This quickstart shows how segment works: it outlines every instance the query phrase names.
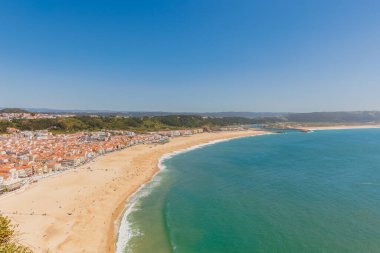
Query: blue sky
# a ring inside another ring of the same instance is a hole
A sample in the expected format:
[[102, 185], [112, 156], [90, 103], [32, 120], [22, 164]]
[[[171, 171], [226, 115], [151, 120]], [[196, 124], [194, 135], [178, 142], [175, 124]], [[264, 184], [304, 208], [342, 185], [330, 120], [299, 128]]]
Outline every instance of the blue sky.
[[0, 107], [30, 107], [66, 109], [98, 109], [121, 110], [177, 111], [291, 111], [295, 112], [349, 110], [380, 110], [380, 1], [356, 0], [300, 0], [296, 1], [212, 0], [133, 1], [89, 0], [76, 1], [66, 0], [23, 0], [1, 0], [0, 8]]

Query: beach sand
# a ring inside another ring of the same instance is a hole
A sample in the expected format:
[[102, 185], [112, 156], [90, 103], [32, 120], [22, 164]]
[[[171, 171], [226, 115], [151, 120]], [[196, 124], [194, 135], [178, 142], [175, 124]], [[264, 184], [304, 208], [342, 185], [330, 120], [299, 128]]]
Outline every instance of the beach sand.
[[96, 160], [77, 169], [45, 179], [29, 186], [26, 190], [0, 197], [0, 211], [11, 218], [18, 226], [20, 233], [19, 238], [21, 243], [28, 246], [35, 252], [58, 252], [62, 253], [85, 252], [114, 252], [117, 223], [129, 196], [135, 192], [140, 186], [150, 180], [158, 170], [158, 159], [165, 154], [197, 145], [217, 140], [251, 135], [264, 134], [260, 131], [250, 131], [207, 133], [199, 134], [188, 137], [178, 137], [165, 144], [148, 144], [135, 146], [97, 158]]
[[318, 126], [302, 127], [309, 130], [335, 130], [354, 129], [365, 129], [376, 128], [380, 128], [380, 124], [368, 124], [366, 125], [336, 125], [322, 126]]

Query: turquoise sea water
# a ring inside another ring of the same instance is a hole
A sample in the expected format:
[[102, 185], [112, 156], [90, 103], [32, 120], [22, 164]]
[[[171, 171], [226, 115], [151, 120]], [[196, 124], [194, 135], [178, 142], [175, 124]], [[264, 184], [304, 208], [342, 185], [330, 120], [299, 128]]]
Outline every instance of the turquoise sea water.
[[131, 237], [123, 252], [150, 253], [172, 252], [187, 253], [247, 253], [255, 252], [266, 253], [297, 253], [301, 252], [316, 253], [328, 252], [339, 253], [361, 253], [380, 252], [380, 129], [319, 131], [312, 133], [292, 133], [243, 138], [208, 146], [177, 155], [164, 162], [166, 168], [149, 184], [140, 191], [126, 219], [128, 227], [123, 226], [119, 234]]

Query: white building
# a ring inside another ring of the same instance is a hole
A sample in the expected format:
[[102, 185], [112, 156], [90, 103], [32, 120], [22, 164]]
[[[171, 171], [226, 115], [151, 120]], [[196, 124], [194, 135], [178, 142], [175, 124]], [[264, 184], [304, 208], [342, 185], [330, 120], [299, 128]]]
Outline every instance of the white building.
[[18, 178], [18, 173], [16, 169], [10, 169], [9, 172], [9, 179], [12, 180], [17, 180]]
[[28, 176], [25, 169], [20, 169], [16, 172], [18, 172], [18, 177], [20, 178], [24, 178], [28, 177]]

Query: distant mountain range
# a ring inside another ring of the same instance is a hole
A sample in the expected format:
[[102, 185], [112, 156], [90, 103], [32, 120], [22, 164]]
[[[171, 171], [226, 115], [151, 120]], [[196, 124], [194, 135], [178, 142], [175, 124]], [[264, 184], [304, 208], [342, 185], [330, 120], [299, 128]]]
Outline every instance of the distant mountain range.
[[122, 111], [100, 110], [66, 110], [39, 108], [3, 108], [0, 112], [25, 112], [48, 113], [66, 114], [89, 115], [116, 115], [134, 117], [146, 117], [176, 115], [194, 115], [206, 117], [222, 118], [225, 117], [237, 117], [253, 119], [260, 119], [263, 123], [267, 120], [271, 122], [307, 122], [314, 123], [318, 122], [323, 123], [357, 123], [376, 122], [380, 122], [380, 111], [349, 111], [327, 112], [296, 113], [282, 112], [201, 112], [203, 113], [195, 112], [183, 112], [137, 111]]
[[286, 116], [287, 121], [298, 122], [322, 122], [331, 123], [329, 122], [338, 123], [357, 123], [376, 122], [380, 121], [380, 111], [352, 111], [350, 112], [323, 112], [301, 113], [291, 113]]
[[1, 109], [0, 112], [1, 113], [27, 113], [31, 111], [29, 111], [24, 109], [16, 108], [3, 108], [5, 109]]
[[60, 109], [38, 108], [21, 108], [23, 109], [15, 108], [5, 108], [3, 109], [8, 111], [13, 110], [19, 110], [32, 112], [39, 113], [46, 113], [69, 114], [75, 114], [84, 115], [88, 114], [107, 115], [121, 115], [133, 117], [140, 117], [149, 116], [147, 117], [156, 116], [181, 115], [194, 115], [212, 117], [241, 117], [248, 118], [277, 117], [289, 114], [285, 112], [276, 113], [278, 112], [207, 112], [203, 113], [195, 112], [173, 112], [151, 111], [123, 111], [101, 110], [64, 110]]

